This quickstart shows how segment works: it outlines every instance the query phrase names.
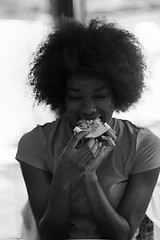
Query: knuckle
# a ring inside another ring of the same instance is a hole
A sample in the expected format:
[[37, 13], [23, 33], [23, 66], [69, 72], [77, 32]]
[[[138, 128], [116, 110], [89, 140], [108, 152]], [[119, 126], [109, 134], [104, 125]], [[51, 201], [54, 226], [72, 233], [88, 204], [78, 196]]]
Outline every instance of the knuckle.
[[91, 152], [90, 156], [92, 160], [94, 157], [95, 153], [93, 152]]
[[94, 157], [94, 153], [91, 149], [88, 153], [88, 158], [93, 158]]
[[85, 145], [84, 150], [85, 148], [86, 153], [87, 152], [91, 151], [91, 147], [90, 149], [89, 145]]

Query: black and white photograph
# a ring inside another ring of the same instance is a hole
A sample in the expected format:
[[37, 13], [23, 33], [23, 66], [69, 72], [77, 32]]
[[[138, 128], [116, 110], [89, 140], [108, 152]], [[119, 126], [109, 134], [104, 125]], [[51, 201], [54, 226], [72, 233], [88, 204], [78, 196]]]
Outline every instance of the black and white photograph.
[[160, 86], [160, 0], [0, 0], [0, 157], [0, 240], [160, 240]]

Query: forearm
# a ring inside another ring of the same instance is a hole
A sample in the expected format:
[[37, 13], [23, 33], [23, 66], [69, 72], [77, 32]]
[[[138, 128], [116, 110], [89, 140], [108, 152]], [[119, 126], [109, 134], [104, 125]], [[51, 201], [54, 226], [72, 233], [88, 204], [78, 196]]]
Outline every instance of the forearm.
[[98, 227], [100, 231], [103, 235], [103, 237], [112, 239], [113, 240], [118, 240], [118, 239], [122, 240], [129, 239], [130, 228], [129, 225], [125, 219], [117, 213], [108, 200], [106, 195], [105, 195], [103, 190], [100, 184], [99, 183], [96, 175], [84, 175], [83, 178], [86, 191], [90, 205], [92, 209], [93, 216]]
[[48, 206], [45, 214], [39, 224], [39, 231], [43, 239], [48, 239], [46, 240], [53, 239], [64, 239], [68, 232], [69, 226], [69, 220], [70, 216], [69, 207], [70, 189], [69, 185], [67, 188], [65, 185], [62, 178], [61, 177], [57, 175], [53, 177], [51, 187], [50, 196]]

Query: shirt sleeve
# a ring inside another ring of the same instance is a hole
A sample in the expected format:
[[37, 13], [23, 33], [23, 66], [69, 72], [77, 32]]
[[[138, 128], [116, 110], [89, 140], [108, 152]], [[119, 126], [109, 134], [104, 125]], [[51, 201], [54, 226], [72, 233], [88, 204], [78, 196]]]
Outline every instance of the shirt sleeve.
[[137, 138], [136, 149], [136, 154], [134, 163], [132, 171], [132, 174], [138, 173], [150, 170], [156, 168], [160, 167], [160, 139], [154, 134], [149, 130], [146, 128], [144, 128], [140, 130], [140, 131]]
[[45, 159], [45, 152], [46, 140], [45, 135], [41, 126], [38, 126], [35, 128], [30, 132], [23, 135], [18, 144], [18, 146], [17, 153], [15, 158], [20, 162], [24, 162], [28, 164], [46, 171], [48, 170], [47, 167]]

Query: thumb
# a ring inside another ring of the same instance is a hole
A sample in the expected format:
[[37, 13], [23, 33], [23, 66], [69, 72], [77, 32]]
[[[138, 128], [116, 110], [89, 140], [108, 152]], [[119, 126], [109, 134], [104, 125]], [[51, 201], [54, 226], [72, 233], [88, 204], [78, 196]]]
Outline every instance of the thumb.
[[76, 146], [77, 146], [78, 142], [86, 136], [89, 134], [85, 131], [80, 131], [82, 132], [77, 133], [74, 135], [73, 136], [70, 140], [68, 144], [73, 150]]

